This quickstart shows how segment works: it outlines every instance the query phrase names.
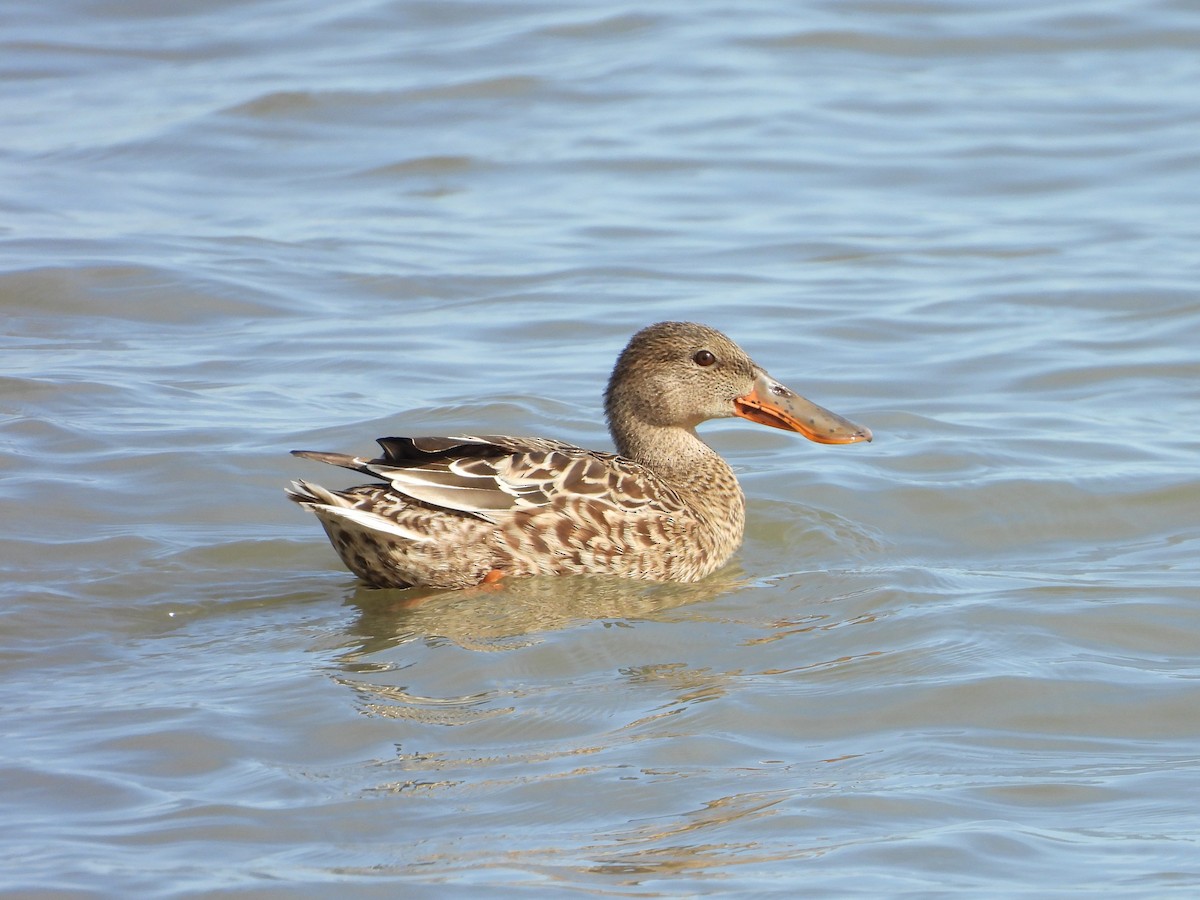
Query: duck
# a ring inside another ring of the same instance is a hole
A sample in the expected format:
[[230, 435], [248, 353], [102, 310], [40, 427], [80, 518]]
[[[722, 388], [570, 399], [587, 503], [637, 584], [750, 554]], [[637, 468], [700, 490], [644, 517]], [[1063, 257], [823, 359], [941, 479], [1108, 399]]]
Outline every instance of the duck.
[[526, 576], [603, 575], [655, 582], [697, 582], [724, 566], [742, 544], [746, 513], [745, 497], [730, 465], [696, 434], [696, 427], [707, 420], [734, 417], [800, 434], [817, 443], [835, 445], [872, 441], [871, 431], [802, 397], [772, 377], [730, 338], [713, 328], [694, 322], [660, 322], [637, 331], [617, 358], [604, 395], [604, 411], [616, 452], [592, 450], [548, 438], [483, 435], [379, 438], [382, 455], [372, 458], [325, 451], [293, 450], [295, 456], [356, 471], [374, 479], [371, 483], [336, 491], [299, 479], [286, 492], [290, 499], [316, 515], [346, 568], [372, 587], [461, 589]]

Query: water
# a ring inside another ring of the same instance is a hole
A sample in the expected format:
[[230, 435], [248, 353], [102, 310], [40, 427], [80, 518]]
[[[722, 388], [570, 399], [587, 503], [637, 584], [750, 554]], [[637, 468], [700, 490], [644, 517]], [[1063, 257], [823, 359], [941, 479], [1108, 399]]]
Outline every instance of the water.
[[[1200, 484], [1197, 480], [1200, 233], [1200, 15], [1187, 3], [667, 3], [648, 9], [593, 4], [229, 2], [192, 7], [118, 1], [8, 4], [0, 22], [0, 509], [0, 730], [0, 884], [11, 895], [447, 896], [467, 891], [631, 896], [928, 894], [1192, 896], [1200, 885], [1195, 789], [1200, 772]], [[730, 568], [701, 586], [639, 586], [585, 577], [428, 597], [363, 589], [341, 568], [315, 521], [282, 497], [288, 479], [331, 474], [286, 454], [293, 446], [364, 452], [377, 435], [484, 431], [541, 434], [607, 448], [598, 397], [615, 355], [636, 327], [665, 318], [699, 319], [728, 331], [779, 379], [875, 431], [875, 444], [831, 449], [742, 423], [714, 423], [704, 433], [737, 467], [750, 500], [747, 543]]]

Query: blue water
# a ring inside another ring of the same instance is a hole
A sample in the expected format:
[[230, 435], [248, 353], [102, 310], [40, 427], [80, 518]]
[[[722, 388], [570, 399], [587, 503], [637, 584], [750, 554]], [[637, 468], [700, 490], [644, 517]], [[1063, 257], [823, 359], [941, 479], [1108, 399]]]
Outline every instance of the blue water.
[[[647, 10], [589, 4], [224, 2], [194, 9], [130, 2], [7, 4], [0, 27], [0, 890], [16, 896], [449, 896], [477, 889], [511, 895], [1193, 896], [1200, 887], [1194, 788], [1200, 765], [1199, 481], [1200, 13], [1185, 3], [665, 4]], [[643, 586], [597, 579], [540, 580], [429, 598], [363, 588], [342, 568], [315, 521], [282, 497], [289, 479], [330, 475], [286, 454], [295, 446], [368, 453], [376, 435], [472, 432], [546, 435], [608, 449], [599, 396], [616, 354], [637, 327], [668, 318], [701, 320], [727, 331], [780, 380], [875, 431], [875, 443], [834, 449], [742, 423], [712, 423], [703, 432], [737, 469], [748, 497], [747, 542], [731, 567], [701, 586]]]

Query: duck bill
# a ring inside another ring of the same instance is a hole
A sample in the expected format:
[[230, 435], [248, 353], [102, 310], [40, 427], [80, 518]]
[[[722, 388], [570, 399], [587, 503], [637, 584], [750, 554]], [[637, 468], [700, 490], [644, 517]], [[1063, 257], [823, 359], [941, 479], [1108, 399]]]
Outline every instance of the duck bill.
[[756, 380], [751, 392], [734, 400], [734, 410], [736, 415], [757, 423], [798, 433], [815, 442], [826, 444], [848, 444], [872, 440], [872, 432], [867, 428], [856, 424], [796, 394], [763, 372]]

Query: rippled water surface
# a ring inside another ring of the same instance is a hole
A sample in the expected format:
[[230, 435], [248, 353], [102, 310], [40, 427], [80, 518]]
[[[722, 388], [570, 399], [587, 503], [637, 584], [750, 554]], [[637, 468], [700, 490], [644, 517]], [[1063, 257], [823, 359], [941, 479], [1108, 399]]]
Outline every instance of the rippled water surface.
[[[447, 896], [467, 891], [604, 896], [930, 894], [1192, 896], [1200, 889], [1200, 477], [1200, 12], [1189, 2], [608, 4], [240, 0], [203, 4], [15, 1], [0, 16], [0, 888], [15, 895]], [[339, 477], [286, 454], [294, 446], [367, 453], [379, 434], [537, 433], [608, 448], [599, 396], [615, 355], [638, 326], [675, 317], [723, 328], [781, 380], [874, 430], [874, 444], [828, 448], [745, 423], [713, 423], [704, 433], [737, 468], [750, 502], [746, 544], [730, 567], [698, 586], [639, 585], [601, 579], [534, 580], [434, 597], [362, 588], [340, 565], [315, 520], [281, 494], [291, 477]]]

